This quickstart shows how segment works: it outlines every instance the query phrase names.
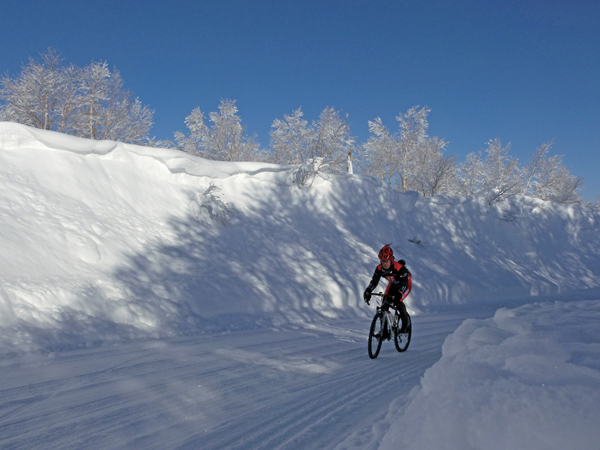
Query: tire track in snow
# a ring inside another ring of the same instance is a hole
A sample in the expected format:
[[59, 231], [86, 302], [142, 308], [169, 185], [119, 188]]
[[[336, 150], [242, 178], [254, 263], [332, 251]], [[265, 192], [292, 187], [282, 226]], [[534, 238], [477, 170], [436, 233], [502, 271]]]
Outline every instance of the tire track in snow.
[[[350, 343], [329, 337], [326, 346], [298, 347], [302, 351], [309, 350], [321, 358], [343, 362], [343, 368], [341, 372], [304, 386], [249, 413], [244, 417], [237, 417], [227, 422], [207, 436], [200, 433], [179, 448], [228, 448], [235, 449], [250, 448], [254, 449], [267, 448], [322, 448], [332, 445], [353, 430], [352, 422], [367, 425], [375, 417], [386, 413], [391, 401], [403, 393], [407, 394], [418, 383], [423, 372], [437, 360], [441, 354], [440, 347], [446, 335], [460, 323], [462, 320], [452, 320], [452, 325], [446, 330], [440, 331], [439, 327], [433, 327], [429, 335], [421, 336], [417, 332], [408, 352], [400, 354], [394, 349], [392, 341], [385, 342], [380, 357], [374, 361], [369, 360], [366, 350], [366, 335], [363, 340]], [[417, 319], [416, 330], [421, 321]], [[247, 423], [253, 426], [243, 426]]]
[[367, 429], [383, 418], [393, 400], [408, 393], [418, 383], [424, 370], [440, 358], [443, 339], [462, 322], [462, 316], [441, 315], [414, 318], [414, 333], [410, 348], [406, 353], [397, 353], [391, 341], [385, 342], [377, 360], [368, 359], [366, 337], [370, 320], [347, 322], [324, 328], [273, 332], [265, 329], [222, 335], [205, 335], [167, 340], [140, 342], [109, 348], [83, 350], [58, 354], [55, 359], [29, 357], [2, 361], [3, 376], [0, 384], [0, 448], [57, 449], [189, 449], [332, 448], [358, 429]]

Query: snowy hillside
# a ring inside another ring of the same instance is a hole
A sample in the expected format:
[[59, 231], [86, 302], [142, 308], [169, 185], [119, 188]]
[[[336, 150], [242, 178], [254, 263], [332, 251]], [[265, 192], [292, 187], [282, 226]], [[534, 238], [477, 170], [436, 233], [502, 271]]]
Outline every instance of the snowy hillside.
[[232, 313], [244, 315], [244, 327], [362, 315], [367, 311], [360, 296], [376, 264], [376, 250], [389, 241], [412, 270], [415, 286], [408, 305], [414, 311], [424, 311], [430, 307], [552, 294], [600, 286], [600, 216], [574, 206], [555, 205], [528, 198], [519, 198], [491, 208], [480, 198], [422, 198], [385, 189], [373, 179], [357, 175], [319, 178], [312, 189], [298, 188], [293, 181], [296, 168], [254, 163], [226, 163], [203, 160], [177, 151], [139, 147], [107, 141], [89, 141], [9, 123], [0, 124], [0, 244], [3, 250], [1, 265], [0, 353], [63, 348], [147, 336], [159, 337], [227, 327]]
[[[110, 448], [185, 448], [322, 448], [325, 443], [344, 448], [446, 448], [536, 448], [583, 448], [597, 440], [600, 382], [598, 318], [600, 299], [600, 213], [578, 207], [553, 204], [521, 196], [491, 207], [481, 198], [425, 198], [391, 191], [372, 178], [358, 175], [323, 175], [309, 189], [296, 186], [298, 167], [209, 161], [172, 150], [148, 148], [107, 141], [90, 141], [10, 123], [0, 123], [0, 354], [5, 375], [0, 406], [0, 441], [17, 449], [24, 438], [30, 448]], [[413, 274], [414, 287], [407, 303], [415, 324], [415, 340], [406, 354], [384, 353], [375, 362], [367, 361], [365, 337], [374, 308], [365, 305], [361, 295], [375, 268], [378, 248], [389, 242]], [[363, 401], [379, 392], [374, 367], [382, 380], [396, 383], [383, 414]], [[141, 419], [110, 438], [97, 426], [116, 427], [133, 407]], [[48, 398], [61, 407], [53, 426], [38, 404]], [[60, 429], [68, 420], [81, 425], [72, 441]], [[80, 417], [87, 404], [105, 402], [112, 408], [106, 417], [101, 407]], [[159, 400], [164, 408], [160, 420], [148, 412]], [[151, 346], [143, 344], [144, 337], [161, 339]], [[120, 354], [105, 353], [117, 342]], [[92, 378], [106, 386], [98, 394]], [[308, 440], [298, 447], [294, 443], [300, 434]], [[546, 436], [526, 438], [529, 429]], [[165, 370], [175, 377], [162, 384]], [[343, 373], [344, 385], [334, 383]]]

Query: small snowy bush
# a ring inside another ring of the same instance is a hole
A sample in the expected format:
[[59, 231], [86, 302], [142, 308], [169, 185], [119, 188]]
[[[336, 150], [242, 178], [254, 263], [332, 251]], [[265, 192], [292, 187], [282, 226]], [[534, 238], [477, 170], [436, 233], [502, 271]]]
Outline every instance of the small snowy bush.
[[295, 173], [294, 178], [295, 183], [299, 186], [306, 186], [310, 187], [314, 181], [317, 175], [321, 170], [327, 166], [327, 165], [323, 163], [323, 158], [318, 158], [310, 159], [307, 161], [299, 165], [299, 166]]
[[231, 205], [225, 203], [220, 199], [221, 189], [213, 184], [210, 184], [203, 192], [196, 195], [196, 199], [191, 204], [192, 214], [201, 222], [207, 225], [214, 223], [225, 225], [233, 218], [233, 211]]

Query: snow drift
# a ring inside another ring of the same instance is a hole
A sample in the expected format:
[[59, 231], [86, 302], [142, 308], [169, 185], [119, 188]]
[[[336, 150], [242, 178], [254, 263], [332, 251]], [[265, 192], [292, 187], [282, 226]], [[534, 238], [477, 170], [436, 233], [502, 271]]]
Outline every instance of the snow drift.
[[446, 306], [509, 300], [600, 286], [600, 214], [577, 206], [558, 205], [521, 196], [491, 207], [481, 198], [418, 197], [415, 193], [399, 194], [371, 178], [358, 175], [322, 175], [309, 190], [296, 185], [298, 167], [255, 163], [230, 163], [209, 161], [174, 150], [148, 148], [108, 141], [90, 141], [10, 123], [0, 123], [0, 244], [3, 256], [0, 266], [0, 353], [64, 349], [146, 337], [159, 337], [244, 327], [276, 326], [372, 314], [362, 303], [362, 292], [375, 268], [377, 249], [390, 241], [413, 273], [414, 287], [408, 303], [413, 313]]
[[547, 450], [554, 449], [591, 449], [597, 447], [600, 436], [598, 421], [600, 410], [600, 301], [579, 302], [551, 302], [532, 304], [511, 310], [504, 308], [498, 310], [493, 318], [482, 320], [468, 319], [444, 342], [442, 359], [425, 372], [420, 386], [414, 389], [407, 404], [397, 412], [390, 412], [386, 419], [391, 425], [381, 441], [380, 450], [438, 448], [453, 450], [474, 449], [489, 450], [515, 448]]

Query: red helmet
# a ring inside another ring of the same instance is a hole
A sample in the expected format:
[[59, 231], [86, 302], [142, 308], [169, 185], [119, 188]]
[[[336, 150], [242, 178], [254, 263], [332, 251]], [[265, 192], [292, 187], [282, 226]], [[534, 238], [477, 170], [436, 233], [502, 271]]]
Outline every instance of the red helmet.
[[394, 257], [392, 248], [388, 245], [384, 245], [379, 252], [378, 256], [381, 261], [389, 260], [392, 261], [394, 260]]

